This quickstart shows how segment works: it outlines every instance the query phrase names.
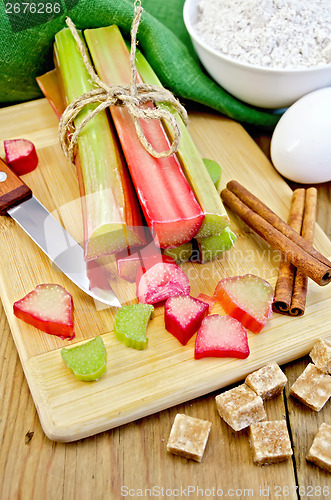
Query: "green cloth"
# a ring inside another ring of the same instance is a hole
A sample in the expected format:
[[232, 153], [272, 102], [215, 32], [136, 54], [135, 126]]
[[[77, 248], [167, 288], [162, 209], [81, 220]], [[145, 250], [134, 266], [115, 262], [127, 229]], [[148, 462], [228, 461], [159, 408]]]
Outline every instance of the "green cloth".
[[[129, 37], [130, 29], [134, 13], [133, 0], [55, 0], [32, 3], [14, 0], [11, 5], [8, 1], [0, 2], [0, 104], [26, 101], [42, 96], [34, 78], [53, 68], [52, 49], [55, 34], [64, 27], [66, 16], [70, 16], [78, 28], [83, 29], [118, 24], [124, 36]], [[247, 105], [234, 98], [207, 76], [198, 61], [183, 21], [182, 13], [184, 0], [141, 0], [144, 10], [138, 32], [139, 47], [147, 58], [164, 86], [173, 92], [178, 98], [197, 102], [213, 109], [242, 123], [255, 125], [272, 130], [279, 118], [279, 114]], [[37, 6], [41, 12], [33, 12], [32, 4]]]

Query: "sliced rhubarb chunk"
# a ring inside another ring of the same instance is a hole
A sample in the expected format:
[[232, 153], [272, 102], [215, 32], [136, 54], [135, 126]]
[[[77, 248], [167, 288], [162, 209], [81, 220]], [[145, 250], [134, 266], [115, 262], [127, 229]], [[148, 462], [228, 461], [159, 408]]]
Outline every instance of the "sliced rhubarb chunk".
[[190, 292], [190, 285], [188, 277], [186, 275], [174, 261], [172, 263], [160, 262], [147, 269], [138, 270], [136, 283], [137, 285], [137, 296], [140, 303], [156, 304], [156, 303], [164, 301], [170, 297], [173, 297], [179, 295], [188, 295]]
[[104, 343], [101, 337], [99, 336], [81, 345], [69, 348], [61, 348], [61, 354], [62, 358], [65, 363], [78, 379], [84, 381], [94, 381], [100, 378], [102, 374], [106, 371], [106, 367], [107, 355]]
[[210, 313], [215, 304], [216, 300], [212, 297], [203, 293], [199, 293], [196, 298], [201, 301], [206, 303], [209, 307], [209, 313]]
[[129, 282], [133, 283], [136, 281], [136, 277], [138, 268], [142, 266], [141, 256], [138, 251], [133, 253], [134, 254], [129, 254], [125, 251], [124, 251], [117, 255], [116, 254], [116, 259], [118, 276], [123, 279]]
[[73, 323], [73, 300], [71, 295], [61, 286], [57, 284], [41, 284], [21, 299], [15, 302], [13, 306], [13, 311], [16, 317], [44, 332], [64, 338], [71, 338], [74, 336]]
[[177, 338], [182, 345], [186, 345], [189, 340], [199, 328], [204, 317], [208, 314], [209, 305], [189, 295], [179, 295], [181, 296], [171, 297], [165, 302], [165, 328]]
[[[156, 158], [147, 152], [140, 142], [135, 127], [134, 120], [125, 106], [111, 106], [110, 110], [141, 206], [156, 243], [161, 248], [173, 247], [189, 241], [197, 234], [204, 219], [204, 214], [187, 180], [175, 155], [164, 158]], [[117, 26], [111, 26], [97, 29], [84, 30], [84, 34], [96, 69], [101, 79], [108, 85], [128, 85], [130, 81], [130, 61], [128, 49]], [[157, 152], [170, 150], [170, 143], [165, 130], [160, 120], [151, 120], [139, 119], [140, 125], [147, 140]], [[152, 108], [152, 104], [146, 103], [145, 108]], [[210, 178], [208, 182], [214, 187]]]
[[205, 357], [235, 357], [243, 359], [248, 357], [250, 353], [248, 343], [247, 332], [240, 322], [229, 316], [222, 316], [216, 314], [205, 317], [198, 331], [195, 346], [195, 359], [199, 359]]
[[193, 248], [192, 242], [187, 242], [177, 247], [165, 249], [163, 252], [165, 256], [166, 255], [172, 257], [175, 261], [175, 262], [179, 264], [185, 262], [187, 262], [190, 258], [192, 254]]
[[4, 148], [5, 152], [6, 160], [11, 169], [19, 176], [26, 174], [32, 171], [37, 167], [38, 163], [38, 158], [34, 144], [30, 141], [26, 139], [10, 139], [8, 140], [4, 140]]
[[139, 268], [144, 267], [144, 261], [148, 266], [148, 262], [152, 259], [154, 261], [149, 264], [149, 267], [155, 263], [165, 261], [174, 261], [171, 259], [167, 259], [162, 257], [161, 249], [157, 247], [152, 239], [151, 235], [147, 233], [146, 238], [149, 243], [144, 246], [131, 249], [129, 248], [124, 250], [116, 255], [117, 269], [119, 277], [133, 283], [136, 279], [137, 272]]
[[148, 343], [147, 332], [146, 332], [148, 323], [154, 314], [154, 307], [149, 304], [133, 304], [128, 306], [124, 306], [116, 312], [114, 327], [115, 336], [126, 345], [139, 350], [145, 349]]
[[233, 246], [237, 238], [234, 232], [227, 226], [220, 234], [213, 235], [205, 238], [197, 238], [197, 243], [198, 245], [200, 262], [205, 263], [215, 259]]
[[260, 332], [265, 325], [272, 314], [272, 304], [274, 291], [270, 284], [266, 281], [257, 276], [246, 274], [248, 275], [224, 278], [218, 283], [214, 293], [214, 298], [221, 303], [225, 312], [242, 323], [247, 328], [255, 333]]

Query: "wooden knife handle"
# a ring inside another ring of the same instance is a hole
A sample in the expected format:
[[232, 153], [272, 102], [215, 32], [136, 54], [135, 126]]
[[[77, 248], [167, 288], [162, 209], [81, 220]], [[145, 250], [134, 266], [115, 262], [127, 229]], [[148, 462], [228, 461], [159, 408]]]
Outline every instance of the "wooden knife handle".
[[28, 186], [0, 159], [0, 215], [5, 215], [8, 209], [32, 197], [32, 192]]

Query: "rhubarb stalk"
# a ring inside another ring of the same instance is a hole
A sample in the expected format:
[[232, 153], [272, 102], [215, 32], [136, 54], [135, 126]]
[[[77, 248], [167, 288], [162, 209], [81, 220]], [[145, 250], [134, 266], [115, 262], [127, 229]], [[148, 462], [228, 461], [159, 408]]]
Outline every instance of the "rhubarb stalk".
[[[133, 119], [125, 106], [111, 106], [110, 109], [123, 151], [147, 222], [152, 232], [156, 244], [161, 248], [174, 247], [189, 241], [196, 235], [204, 219], [204, 215], [185, 176], [175, 155], [165, 158], [156, 158], [149, 154], [141, 144], [137, 135]], [[97, 72], [102, 80], [108, 85], [127, 85], [130, 81], [130, 62], [128, 50], [117, 25], [104, 28], [85, 30], [84, 34]], [[160, 120], [146, 120], [140, 119], [140, 123], [147, 140], [158, 152], [170, 149], [170, 142]]]
[[[185, 124], [179, 114], [171, 104], [163, 102], [156, 104], [161, 109], [165, 109], [172, 113], [176, 118], [179, 124], [181, 133], [181, 139], [177, 153], [179, 159], [184, 172], [205, 215], [203, 223], [196, 237], [199, 238], [204, 238], [221, 233], [225, 227], [229, 225], [229, 219], [218, 192], [213, 182], [210, 174]], [[136, 67], [144, 83], [155, 85], [162, 87], [161, 83], [146, 59], [140, 51], [136, 51]], [[164, 121], [164, 125], [172, 141], [174, 137], [174, 132], [172, 128], [168, 126], [168, 122]]]
[[[138, 203], [131, 185], [125, 165], [121, 157], [114, 132], [108, 119], [106, 112], [101, 112], [87, 123], [78, 138], [78, 146], [79, 158], [75, 157], [83, 204], [85, 252], [86, 261], [105, 255], [120, 251], [128, 247], [144, 244], [144, 240], [141, 231], [142, 223]], [[84, 93], [94, 89], [73, 37], [69, 29], [64, 29], [55, 36], [54, 52], [55, 62], [62, 93], [67, 105]], [[98, 104], [92, 104], [85, 107], [77, 116], [74, 122], [76, 128], [82, 121]]]

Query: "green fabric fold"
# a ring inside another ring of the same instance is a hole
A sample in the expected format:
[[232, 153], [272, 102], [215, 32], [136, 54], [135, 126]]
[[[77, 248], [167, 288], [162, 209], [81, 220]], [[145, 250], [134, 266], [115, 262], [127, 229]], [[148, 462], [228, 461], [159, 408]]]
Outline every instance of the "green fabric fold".
[[[52, 48], [55, 34], [64, 27], [66, 16], [70, 16], [78, 28], [83, 29], [118, 24], [124, 36], [129, 37], [130, 29], [134, 14], [133, 0], [61, 0], [52, 2], [52, 11], [40, 13], [23, 12], [25, 2], [15, 2], [21, 6], [20, 12], [6, 12], [6, 2], [0, 2], [0, 102], [5, 103], [26, 101], [42, 96], [34, 78], [53, 68]], [[232, 96], [205, 74], [194, 51], [188, 34], [184, 25], [182, 13], [184, 0], [141, 0], [144, 10], [138, 32], [139, 47], [147, 58], [164, 86], [173, 92], [178, 98], [202, 104], [244, 124], [254, 125], [272, 131], [280, 117], [279, 113], [261, 109], [245, 104]]]

